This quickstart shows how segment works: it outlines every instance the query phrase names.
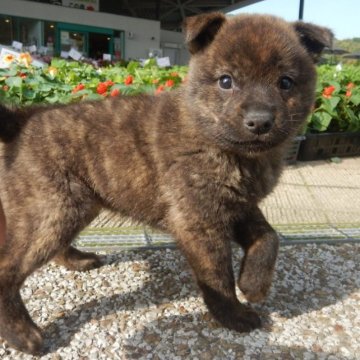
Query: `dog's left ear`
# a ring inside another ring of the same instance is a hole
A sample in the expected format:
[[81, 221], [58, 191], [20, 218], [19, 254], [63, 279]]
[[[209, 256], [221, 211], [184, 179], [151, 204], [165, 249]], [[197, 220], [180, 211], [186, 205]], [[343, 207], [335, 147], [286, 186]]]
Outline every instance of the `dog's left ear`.
[[207, 47], [213, 40], [226, 19], [225, 15], [221, 13], [216, 12], [214, 13], [204, 14], [196, 16], [189, 17], [184, 20], [183, 26], [183, 30], [185, 33], [185, 41], [191, 54], [194, 54]]
[[298, 35], [303, 46], [304, 46], [315, 63], [319, 60], [322, 52], [325, 47], [331, 48], [333, 39], [333, 34], [331, 30], [327, 28], [318, 26], [310, 23], [306, 23], [298, 21], [293, 23], [293, 27]]

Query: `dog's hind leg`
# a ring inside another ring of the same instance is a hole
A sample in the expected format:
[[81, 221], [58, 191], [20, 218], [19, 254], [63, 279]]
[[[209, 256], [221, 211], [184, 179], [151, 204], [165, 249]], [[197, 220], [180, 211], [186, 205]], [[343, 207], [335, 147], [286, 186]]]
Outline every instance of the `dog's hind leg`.
[[[97, 268], [102, 266], [102, 262], [99, 256], [94, 253], [88, 252], [83, 252], [70, 245], [73, 238], [68, 241], [70, 239], [64, 239], [63, 244], [68, 244], [68, 246], [64, 246], [56, 255], [53, 260], [59, 265], [63, 266], [70, 270], [81, 271], [86, 271]], [[81, 200], [81, 206], [78, 212], [78, 215], [80, 219], [80, 223], [78, 225], [79, 229], [81, 229], [92, 221], [98, 214], [100, 210], [100, 207], [92, 204], [91, 200], [88, 204], [86, 201]], [[85, 191], [88, 189], [83, 189], [81, 190]]]
[[83, 252], [79, 250], [72, 246], [70, 246], [55, 256], [54, 261], [58, 264], [64, 266], [69, 270], [82, 271], [86, 271], [101, 267], [102, 266], [102, 262], [99, 256], [94, 253], [88, 252]]
[[0, 249], [0, 336], [12, 346], [24, 352], [36, 354], [42, 351], [43, 338], [40, 329], [35, 325], [23, 303], [19, 291], [26, 278], [38, 268], [69, 247], [72, 240], [94, 214], [94, 207], [92, 201], [83, 201], [80, 208], [80, 202], [57, 193], [50, 194], [48, 193], [44, 196], [37, 196], [33, 199], [22, 199], [7, 212], [8, 225], [6, 242]]

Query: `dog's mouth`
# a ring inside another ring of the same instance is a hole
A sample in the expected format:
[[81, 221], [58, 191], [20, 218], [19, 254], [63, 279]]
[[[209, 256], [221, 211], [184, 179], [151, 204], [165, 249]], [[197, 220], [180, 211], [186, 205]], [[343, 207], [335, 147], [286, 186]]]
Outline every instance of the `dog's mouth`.
[[233, 134], [224, 134], [222, 141], [225, 143], [226, 147], [231, 148], [233, 151], [240, 152], [258, 153], [268, 151], [273, 148], [281, 144], [286, 138], [286, 136], [280, 132], [272, 130], [269, 133], [257, 135], [249, 135], [245, 137], [238, 137]]
[[275, 125], [267, 132], [258, 134], [250, 132], [242, 128], [236, 128], [229, 124], [224, 122], [221, 127], [213, 128], [209, 134], [212, 139], [216, 141], [216, 143], [224, 149], [239, 153], [259, 153], [268, 151], [284, 142], [288, 136], [288, 131]]
[[226, 139], [232, 146], [242, 150], [245, 149], [254, 152], [260, 152], [265, 151], [273, 147], [275, 145], [270, 141], [265, 141], [261, 139], [257, 139], [249, 141], [243, 141], [230, 139]]

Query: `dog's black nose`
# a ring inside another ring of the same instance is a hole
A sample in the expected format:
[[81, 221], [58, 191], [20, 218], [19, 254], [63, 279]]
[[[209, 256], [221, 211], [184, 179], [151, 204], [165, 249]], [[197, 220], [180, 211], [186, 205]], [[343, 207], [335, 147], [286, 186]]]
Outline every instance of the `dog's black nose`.
[[244, 125], [246, 129], [255, 134], [264, 134], [270, 131], [273, 125], [275, 119], [275, 115], [272, 112], [268, 111], [257, 111], [251, 110], [246, 113], [244, 120]]

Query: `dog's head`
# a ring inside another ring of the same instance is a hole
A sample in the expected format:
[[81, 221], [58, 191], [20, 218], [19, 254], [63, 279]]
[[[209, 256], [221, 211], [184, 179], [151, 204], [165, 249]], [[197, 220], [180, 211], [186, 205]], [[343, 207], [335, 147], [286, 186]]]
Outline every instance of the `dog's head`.
[[328, 29], [301, 22], [289, 23], [272, 16], [244, 15], [228, 18], [219, 12], [187, 18], [185, 22], [185, 38], [191, 55], [189, 78], [186, 93], [187, 100], [203, 133], [211, 140], [223, 148], [240, 153], [257, 153], [265, 151], [278, 145], [297, 132], [309, 113], [313, 104], [316, 78], [315, 65], [324, 47], [331, 45], [332, 33]]

